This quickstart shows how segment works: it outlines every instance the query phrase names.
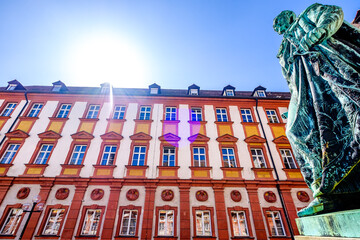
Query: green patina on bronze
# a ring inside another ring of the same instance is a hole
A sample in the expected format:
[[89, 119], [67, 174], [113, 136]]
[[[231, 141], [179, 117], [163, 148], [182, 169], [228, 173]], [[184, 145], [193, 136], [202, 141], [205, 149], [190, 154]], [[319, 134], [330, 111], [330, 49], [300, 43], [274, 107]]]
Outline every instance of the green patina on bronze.
[[306, 182], [313, 192], [314, 200], [309, 206], [298, 212], [298, 216], [304, 216], [346, 209], [360, 208], [360, 163], [360, 51], [360, 31], [343, 20], [343, 12], [341, 7], [317, 4], [313, 4], [297, 17], [292, 11], [282, 11], [274, 20], [274, 30], [284, 36], [277, 56], [281, 65], [283, 74], [287, 81], [291, 94], [286, 132]]

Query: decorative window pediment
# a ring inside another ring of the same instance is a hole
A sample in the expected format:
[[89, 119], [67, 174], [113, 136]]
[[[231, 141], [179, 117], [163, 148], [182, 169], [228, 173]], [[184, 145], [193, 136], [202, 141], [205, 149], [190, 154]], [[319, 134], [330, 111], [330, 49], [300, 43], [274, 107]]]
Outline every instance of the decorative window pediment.
[[61, 135], [51, 130], [38, 134], [39, 138], [43, 139], [47, 138], [45, 139], [58, 139], [62, 137]]
[[137, 133], [131, 136], [130, 137], [131, 140], [144, 140], [148, 141], [152, 139], [153, 138], [149, 135], [145, 133], [141, 132]]
[[168, 133], [164, 135], [159, 137], [160, 142], [161, 141], [172, 142], [177, 142], [181, 140], [181, 138], [180, 137], [176, 135], [171, 133]]
[[229, 134], [224, 134], [226, 135], [223, 135], [217, 138], [216, 140], [219, 142], [237, 142], [238, 140], [239, 139]]
[[7, 136], [5, 137], [12, 138], [25, 138], [30, 137], [28, 136], [30, 135], [25, 132], [21, 130], [17, 129], [17, 130], [4, 134]]
[[113, 131], [106, 133], [100, 136], [103, 140], [119, 140], [123, 139], [123, 136]]
[[74, 134], [73, 134], [70, 136], [74, 139], [93, 139], [94, 137], [93, 135], [85, 131], [82, 131], [78, 132]]
[[290, 144], [286, 136], [282, 135], [283, 136], [280, 136], [274, 139], [273, 142], [276, 144]]
[[204, 135], [200, 134], [196, 134], [191, 136], [187, 139], [191, 142], [207, 142], [211, 139], [210, 138]]
[[249, 137], [244, 140], [247, 143], [265, 143], [266, 141], [265, 139], [261, 137], [256, 135], [253, 135]]

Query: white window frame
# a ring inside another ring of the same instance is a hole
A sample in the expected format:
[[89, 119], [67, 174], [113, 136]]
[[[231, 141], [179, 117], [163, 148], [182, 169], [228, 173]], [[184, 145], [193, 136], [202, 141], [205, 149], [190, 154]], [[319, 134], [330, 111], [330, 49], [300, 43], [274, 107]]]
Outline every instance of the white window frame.
[[269, 121], [269, 123], [279, 123], [279, 120], [277, 116], [276, 110], [270, 109], [271, 110], [266, 110], [266, 114]]
[[115, 157], [117, 152], [117, 146], [115, 145], [105, 145], [103, 151], [102, 157], [100, 163], [100, 165], [113, 165], [115, 161]]
[[72, 106], [71, 104], [62, 104], [59, 109], [57, 114], [56, 118], [67, 118]]
[[100, 105], [96, 105], [92, 104], [91, 106], [90, 104], [86, 117], [88, 119], [96, 119], [98, 116], [100, 109]]
[[[121, 224], [120, 228], [119, 235], [124, 236], [135, 236], [136, 232], [137, 223], [138, 219], [138, 210], [136, 210], [124, 209], [122, 213], [122, 217]], [[135, 223], [134, 230], [133, 234], [130, 234], [130, 228], [131, 220], [133, 220], [132, 215], [133, 211], [134, 212], [136, 213], [135, 218]], [[124, 223], [126, 212], [130, 212], [128, 214], [129, 217], [128, 218], [127, 226], [124, 226]], [[127, 229], [126, 232], [126, 234], [122, 233], [122, 229], [125, 227]]]
[[[231, 211], [231, 216], [232, 222], [231, 220], [234, 236], [249, 236], [248, 226], [247, 225], [246, 212], [244, 211]], [[235, 231], [235, 228], [234, 225], [236, 226], [239, 231], [238, 235]], [[233, 214], [235, 215], [236, 219], [234, 222]], [[242, 234], [243, 233], [245, 234]]]
[[235, 149], [233, 148], [222, 148], [222, 155], [224, 166], [225, 167], [235, 168], [237, 167], [235, 155]]
[[42, 144], [36, 158], [35, 159], [34, 164], [47, 164], [48, 161], [54, 145], [52, 144]]
[[[99, 226], [101, 218], [102, 210], [100, 209], [87, 209], [85, 215], [82, 226], [81, 234], [79, 235], [84, 236], [95, 236], [97, 233], [99, 229]], [[87, 234], [85, 233], [87, 224], [88, 222], [90, 225], [89, 229], [90, 229], [91, 234]], [[88, 212], [92, 211], [93, 211], [93, 213], [90, 217], [88, 220], [89, 216]], [[96, 215], [97, 211], [99, 213], [98, 218], [97, 220], [96, 217], [97, 217]], [[91, 230], [95, 224], [96, 228], [95, 230]]]
[[263, 151], [261, 148], [251, 148], [251, 153], [255, 168], [267, 168], [267, 166]]
[[[61, 222], [63, 221], [65, 214], [65, 209], [59, 209], [55, 208], [57, 209], [50, 209], [47, 219], [46, 224], [45, 222], [44, 228], [42, 234], [45, 235], [58, 235], [58, 234], [60, 230]], [[48, 231], [48, 226], [50, 226], [49, 229], [50, 229], [50, 233], [46, 233], [47, 229]], [[58, 211], [55, 214], [55, 216], [51, 216], [54, 211]]]
[[[163, 157], [162, 166], [175, 166], [176, 160], [176, 149], [175, 147], [165, 146], [163, 148]], [[173, 160], [170, 158], [173, 157]], [[167, 158], [167, 160], [164, 159]]]
[[159, 89], [157, 88], [150, 88], [150, 94], [158, 94], [159, 93]]
[[190, 95], [199, 95], [199, 90], [197, 89], [190, 89]]
[[[134, 146], [134, 150], [132, 158], [132, 166], [144, 166], [146, 161], [146, 153], [147, 147], [145, 146]], [[140, 165], [141, 156], [144, 156], [144, 159], [142, 165]], [[136, 163], [136, 164], [133, 163], [137, 162]], [[139, 151], [136, 150], [138, 149]]]
[[[286, 236], [285, 229], [283, 224], [281, 215], [280, 211], [266, 211], [266, 216], [269, 226], [270, 229], [268, 230], [271, 232], [271, 236]], [[283, 234], [282, 234], [279, 232], [280, 228]], [[277, 224], [278, 222], [280, 225], [279, 227]], [[271, 225], [272, 222], [272, 227]], [[270, 221], [271, 219], [271, 223]]]
[[0, 164], [10, 164], [12, 161], [18, 150], [20, 146], [20, 144], [9, 144], [6, 150], [2, 156], [0, 162]]
[[54, 85], [52, 89], [53, 92], [59, 92], [61, 90], [62, 86], [63, 85], [58, 84], [56, 85]]
[[124, 119], [125, 116], [126, 106], [115, 106], [114, 109], [113, 119]]
[[254, 122], [253, 119], [251, 109], [241, 109], [240, 111], [243, 123], [244, 122]]
[[69, 165], [81, 165], [83, 161], [84, 157], [87, 147], [87, 145], [74, 145], [73, 150], [69, 163]]
[[150, 120], [151, 114], [151, 106], [142, 106], [140, 107], [139, 120]]
[[4, 109], [1, 114], [1, 116], [10, 116], [14, 109], [16, 108], [17, 104], [18, 103], [7, 103], [6, 107]]
[[41, 103], [34, 103], [32, 106], [32, 107], [28, 114], [28, 117], [37, 117], [39, 114], [43, 106], [43, 104]]
[[15, 90], [17, 86], [17, 84], [9, 84], [9, 85], [6, 90], [9, 91]]
[[[195, 213], [195, 218], [196, 226], [195, 233], [196, 231], [196, 236], [212, 236], [211, 216], [211, 214], [210, 210], [196, 210]], [[209, 230], [205, 229], [205, 214], [209, 215], [208, 216], [209, 222], [207, 223], [208, 225]], [[201, 221], [201, 225], [199, 227], [199, 221], [196, 220], [198, 220], [198, 213], [202, 214], [201, 215], [201, 219], [199, 219]], [[200, 229], [201, 227], [201, 232], [198, 231], [198, 227]]]
[[[158, 235], [161, 236], [174, 236], [174, 222], [175, 214], [174, 210], [159, 210], [158, 221]], [[163, 220], [162, 221], [160, 217], [161, 213], [165, 213], [165, 219]], [[161, 230], [161, 226], [164, 226], [164, 230]], [[169, 219], [169, 216], [172, 215], [172, 219]], [[167, 232], [171, 232], [171, 234], [165, 234], [165, 233], [169, 233]], [[163, 231], [164, 233], [162, 233]]]
[[165, 110], [165, 120], [168, 121], [173, 121], [177, 120], [177, 108], [175, 107], [166, 107]]
[[258, 97], [266, 97], [266, 94], [264, 90], [257, 90], [254, 95]]
[[225, 108], [216, 108], [216, 115], [217, 119], [215, 119], [219, 122], [228, 122], [227, 109]]
[[[197, 167], [207, 167], [206, 156], [206, 148], [204, 147], [193, 147], [192, 152], [193, 150], [193, 156], [194, 166]], [[202, 152], [203, 149], [203, 154]], [[195, 151], [196, 150], [198, 151]]]
[[288, 169], [297, 169], [297, 164], [296, 166], [295, 159], [293, 157], [292, 153], [290, 149], [280, 149], [280, 151], [284, 164], [285, 168]]
[[234, 96], [234, 90], [230, 89], [226, 89], [225, 92], [226, 96]]
[[191, 109], [191, 121], [203, 121], [202, 112], [202, 108], [194, 107], [192, 108]]
[[[6, 219], [1, 227], [0, 234], [1, 235], [14, 235], [15, 232], [20, 222], [23, 212], [24, 211], [20, 208], [11, 208], [8, 213]], [[5, 228], [10, 222], [10, 226], [7, 231], [8, 232], [4, 232]], [[16, 213], [15, 214], [12, 212], [16, 211]], [[16, 220], [13, 220], [14, 219]]]

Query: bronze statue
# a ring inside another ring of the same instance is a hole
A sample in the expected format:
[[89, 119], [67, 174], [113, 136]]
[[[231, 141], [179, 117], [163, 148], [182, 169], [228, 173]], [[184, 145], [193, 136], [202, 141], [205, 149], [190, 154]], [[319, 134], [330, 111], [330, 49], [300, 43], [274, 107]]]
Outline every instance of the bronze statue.
[[314, 200], [309, 206], [299, 211], [298, 216], [304, 216], [346, 209], [356, 208], [360, 207], [360, 169], [359, 165], [360, 153], [360, 31], [343, 20], [343, 12], [340, 7], [320, 4], [315, 3], [309, 7], [297, 17], [293, 11], [282, 11], [274, 20], [274, 30], [284, 36], [277, 56], [281, 65], [283, 74], [287, 81], [291, 94], [291, 98], [289, 106], [287, 128], [286, 132], [306, 182], [313, 192]]

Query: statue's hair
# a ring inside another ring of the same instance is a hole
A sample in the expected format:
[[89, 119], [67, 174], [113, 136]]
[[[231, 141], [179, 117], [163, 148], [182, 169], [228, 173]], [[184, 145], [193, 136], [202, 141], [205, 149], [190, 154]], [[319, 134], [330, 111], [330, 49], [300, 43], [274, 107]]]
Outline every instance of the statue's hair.
[[274, 18], [273, 22], [273, 26], [275, 29], [275, 27], [278, 23], [278, 18], [282, 16], [286, 16], [290, 21], [290, 23], [294, 22], [296, 18], [296, 14], [293, 11], [289, 10], [285, 10], [281, 12], [278, 16]]

